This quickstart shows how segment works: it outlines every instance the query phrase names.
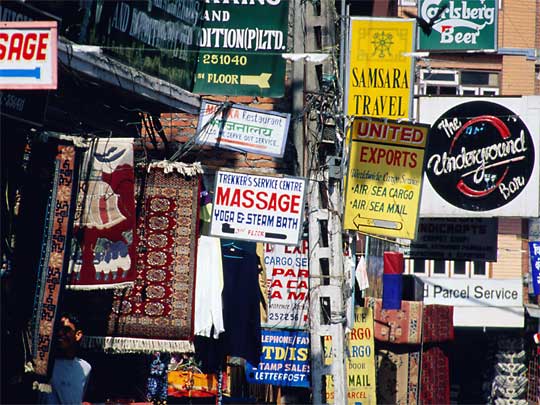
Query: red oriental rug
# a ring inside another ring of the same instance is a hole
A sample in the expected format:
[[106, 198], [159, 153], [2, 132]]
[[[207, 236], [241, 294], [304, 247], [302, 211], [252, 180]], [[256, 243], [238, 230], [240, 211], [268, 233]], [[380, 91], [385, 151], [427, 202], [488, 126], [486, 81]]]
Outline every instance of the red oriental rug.
[[55, 326], [57, 319], [59, 301], [69, 260], [70, 239], [76, 202], [77, 166], [77, 155], [74, 145], [58, 144], [54, 164], [51, 193], [47, 210], [43, 235], [43, 242], [39, 266], [32, 323], [32, 350], [35, 374], [39, 377], [47, 378], [52, 371], [51, 353], [53, 346]]
[[144, 190], [144, 198], [141, 217], [138, 222], [137, 231], [138, 235], [136, 277], [134, 286], [123, 290], [115, 290], [112, 311], [108, 324], [108, 337], [89, 337], [86, 343], [87, 347], [100, 347], [119, 352], [160, 350], [174, 352], [180, 352], [193, 349], [185, 340], [192, 338], [194, 288], [198, 226], [198, 217], [200, 182], [197, 169], [190, 178], [177, 172], [167, 173], [158, 168], [149, 171]]
[[453, 306], [433, 305], [424, 305], [423, 320], [423, 342], [427, 343], [434, 342], [439, 342], [453, 340], [454, 338], [453, 313]]
[[126, 287], [132, 284], [135, 278], [135, 243], [134, 239], [135, 221], [133, 138], [115, 138], [113, 139], [95, 139], [85, 154], [80, 182], [79, 200], [75, 224], [70, 273], [69, 288], [89, 290]]
[[422, 354], [421, 377], [421, 386], [420, 399], [422, 404], [450, 404], [450, 392], [449, 361], [447, 356], [441, 347], [434, 346], [424, 350]]
[[423, 303], [418, 301], [402, 301], [401, 305], [401, 309], [396, 310], [390, 309], [388, 310], [382, 309], [382, 299], [368, 297], [366, 300], [366, 305], [374, 309], [374, 335], [376, 340], [399, 344], [420, 344], [422, 336], [422, 327]]

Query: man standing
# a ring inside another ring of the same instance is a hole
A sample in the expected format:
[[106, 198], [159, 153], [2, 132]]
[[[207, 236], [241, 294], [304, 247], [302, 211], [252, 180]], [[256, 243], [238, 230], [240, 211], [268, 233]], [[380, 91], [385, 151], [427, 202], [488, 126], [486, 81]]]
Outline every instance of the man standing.
[[84, 395], [87, 385], [91, 368], [90, 364], [84, 360], [76, 357], [79, 343], [83, 336], [83, 334], [77, 317], [71, 314], [63, 314], [60, 320], [59, 328], [57, 335], [56, 356], [51, 380], [52, 392], [42, 394], [40, 402], [44, 404], [82, 404]]

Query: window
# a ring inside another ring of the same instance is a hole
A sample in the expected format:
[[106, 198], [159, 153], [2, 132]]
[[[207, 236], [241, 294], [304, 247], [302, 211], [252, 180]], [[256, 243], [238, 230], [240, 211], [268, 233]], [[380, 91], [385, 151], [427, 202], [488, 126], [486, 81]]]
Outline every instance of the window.
[[488, 277], [488, 269], [489, 264], [488, 262], [478, 261], [473, 261], [475, 262], [471, 262], [470, 261], [472, 270], [471, 273], [471, 277]]
[[462, 277], [467, 275], [467, 262], [463, 261], [452, 261], [451, 264], [451, 275], [454, 276], [462, 276]]
[[479, 261], [457, 261], [433, 260], [415, 259], [405, 258], [405, 274], [427, 277], [435, 277], [484, 278], [489, 278], [489, 262]]
[[490, 96], [494, 96], [499, 94], [499, 73], [486, 71], [453, 70], [431, 69], [420, 69], [420, 79], [416, 90], [418, 95], [452, 95], [475, 96], [479, 95]]

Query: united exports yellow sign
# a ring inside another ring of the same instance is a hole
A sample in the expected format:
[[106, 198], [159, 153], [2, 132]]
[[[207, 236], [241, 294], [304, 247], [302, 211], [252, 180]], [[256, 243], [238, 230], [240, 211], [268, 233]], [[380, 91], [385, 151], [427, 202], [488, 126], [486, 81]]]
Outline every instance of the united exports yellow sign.
[[349, 68], [347, 107], [348, 115], [377, 117], [394, 119], [403, 118], [410, 118], [412, 110], [412, 102], [414, 79], [414, 72], [413, 59], [410, 55], [414, 49], [415, 29], [415, 21], [411, 19], [402, 19], [352, 18], [350, 31]]
[[[372, 309], [357, 306], [355, 309], [355, 322], [353, 327], [348, 336], [348, 340], [346, 356], [347, 372], [347, 389], [348, 405], [354, 405], [360, 403], [363, 405], [376, 405], [375, 351], [374, 346], [373, 325], [374, 325]], [[326, 375], [326, 403], [334, 403], [334, 390], [333, 379], [331, 375]], [[331, 339], [325, 340], [325, 353], [330, 353]], [[331, 363], [325, 361], [326, 365]]]
[[415, 239], [416, 235], [419, 203], [421, 194], [424, 153], [429, 125], [407, 123], [390, 120], [384, 120], [369, 118], [356, 118], [353, 123], [350, 135], [350, 157], [346, 180], [344, 219], [344, 228], [372, 234], [411, 239]]

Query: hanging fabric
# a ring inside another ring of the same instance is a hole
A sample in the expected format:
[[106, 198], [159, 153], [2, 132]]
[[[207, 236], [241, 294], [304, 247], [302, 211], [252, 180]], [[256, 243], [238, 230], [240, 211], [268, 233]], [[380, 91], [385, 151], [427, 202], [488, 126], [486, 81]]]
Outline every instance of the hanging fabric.
[[137, 227], [137, 253], [136, 280], [133, 287], [122, 290], [115, 290], [112, 311], [109, 318], [107, 336], [86, 336], [85, 341], [86, 347], [101, 348], [119, 352], [142, 351], [187, 352], [194, 350], [189, 341], [193, 334], [193, 305], [197, 244], [200, 178], [196, 167], [191, 171], [192, 177], [173, 171], [168, 172], [162, 167], [155, 167], [149, 170], [145, 185], [142, 215], [139, 219]]
[[33, 361], [33, 370], [38, 378], [47, 379], [52, 371], [52, 355], [55, 328], [59, 314], [58, 309], [65, 280], [69, 258], [77, 186], [78, 158], [76, 148], [71, 144], [59, 142], [56, 147], [56, 155], [54, 159], [52, 180], [49, 198], [44, 224], [42, 238], [42, 249], [39, 263], [31, 330], [31, 334]]
[[112, 139], [96, 139], [86, 152], [80, 182], [80, 189], [77, 215], [75, 224], [69, 283], [69, 288], [89, 290], [97, 289], [121, 288], [131, 285], [135, 278], [135, 215], [133, 138], [114, 138]]

